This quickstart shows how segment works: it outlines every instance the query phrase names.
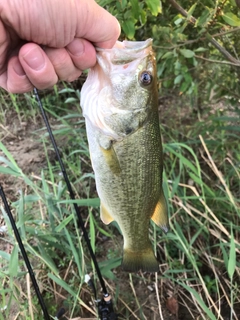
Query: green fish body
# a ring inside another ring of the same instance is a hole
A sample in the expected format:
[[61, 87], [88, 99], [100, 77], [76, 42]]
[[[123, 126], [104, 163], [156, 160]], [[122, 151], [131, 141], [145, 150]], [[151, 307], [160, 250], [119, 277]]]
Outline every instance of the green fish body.
[[96, 185], [101, 202], [101, 219], [106, 225], [116, 220], [121, 230], [124, 238], [123, 269], [129, 271], [144, 271], [155, 272], [159, 270], [159, 266], [153, 252], [152, 245], [149, 239], [149, 224], [151, 219], [167, 233], [168, 227], [167, 205], [162, 188], [162, 172], [163, 168], [161, 140], [158, 113], [158, 99], [156, 69], [154, 53], [152, 51], [152, 39], [141, 42], [133, 42], [127, 41], [119, 42], [111, 49], [97, 49], [97, 65], [90, 70], [87, 80], [82, 89], [81, 98], [81, 103], [86, 121], [86, 126], [92, 165], [95, 173]]

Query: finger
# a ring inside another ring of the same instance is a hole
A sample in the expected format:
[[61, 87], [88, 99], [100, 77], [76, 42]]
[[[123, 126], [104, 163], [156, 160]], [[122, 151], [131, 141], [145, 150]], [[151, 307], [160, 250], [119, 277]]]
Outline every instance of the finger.
[[[70, 82], [75, 80], [81, 75], [82, 71], [95, 65], [96, 61], [96, 53], [94, 48], [91, 43], [83, 39], [74, 39], [67, 47], [68, 51], [64, 48], [60, 49], [48, 48], [44, 51], [52, 65], [53, 68], [59, 79]], [[47, 75], [47, 83], [43, 84], [43, 79], [37, 78], [37, 81], [32, 79], [30, 80], [22, 66], [18, 57], [14, 56], [9, 61], [7, 74], [0, 77], [0, 85], [8, 91], [12, 93], [23, 93], [31, 91], [33, 89], [33, 85], [40, 89], [51, 87], [54, 83], [49, 82], [49, 75]], [[39, 62], [35, 55], [35, 59]], [[41, 75], [37, 74], [38, 78]], [[44, 78], [43, 73], [41, 78]]]
[[9, 41], [5, 28], [5, 27], [1, 21], [0, 22], [0, 74], [6, 71], [6, 59], [8, 48], [9, 43], [10, 39]]
[[0, 78], [0, 87], [6, 90], [7, 91], [8, 91], [7, 86], [7, 71], [5, 71], [1, 73]]
[[58, 79], [66, 81], [71, 82], [75, 80], [81, 75], [82, 71], [82, 70], [76, 67], [73, 62], [70, 56], [68, 51], [64, 48], [59, 49], [51, 48], [47, 48], [46, 47], [45, 52], [51, 62], [58, 77]]
[[68, 45], [64, 48], [60, 49], [50, 48], [46, 48], [45, 52], [52, 63], [52, 64], [59, 79], [71, 82], [78, 78], [81, 74], [83, 70], [93, 67], [96, 63], [96, 53], [95, 49], [91, 43], [84, 39], [78, 39], [76, 38]]
[[27, 77], [32, 84], [34, 86], [39, 89], [45, 89], [51, 87], [57, 83], [58, 79], [57, 75], [51, 62], [41, 47], [36, 44], [32, 43], [27, 43], [20, 48], [19, 55], [19, 60], [24, 71]]
[[33, 88], [33, 86], [26, 75], [26, 74], [21, 65], [18, 57], [16, 56], [12, 56], [14, 57], [11, 57], [8, 63], [7, 75], [5, 80], [6, 84], [4, 88], [9, 92], [14, 93], [23, 93], [31, 91]]
[[[92, 42], [97, 46], [103, 48], [110, 48], [114, 45], [120, 34], [121, 30], [120, 25], [117, 19], [104, 9], [97, 4], [94, 0], [87, 0], [83, 1], [77, 1], [77, 11], [78, 21], [77, 28], [76, 37], [83, 38], [87, 39]], [[83, 11], [83, 2], [85, 7]]]
[[83, 70], [93, 67], [96, 63], [96, 51], [92, 44], [88, 41], [84, 39], [75, 38], [70, 44], [66, 46], [66, 48], [74, 64], [78, 69]]

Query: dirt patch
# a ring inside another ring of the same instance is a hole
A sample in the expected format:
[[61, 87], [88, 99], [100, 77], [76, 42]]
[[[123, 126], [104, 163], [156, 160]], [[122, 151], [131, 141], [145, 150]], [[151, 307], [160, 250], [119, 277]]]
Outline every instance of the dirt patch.
[[[7, 149], [11, 154], [21, 170], [26, 174], [34, 173], [38, 174], [46, 163], [46, 159], [43, 150], [42, 143], [39, 139], [39, 142], [35, 133], [33, 132], [42, 127], [41, 121], [34, 123], [30, 120], [27, 122], [21, 122], [16, 114], [12, 113], [7, 116], [7, 121], [8, 125], [5, 126], [3, 125], [0, 126], [0, 137], [1, 141]], [[2, 174], [0, 172], [0, 180], [5, 192], [11, 199], [21, 186], [21, 180], [17, 179], [13, 176]], [[1, 151], [0, 156], [6, 157]]]

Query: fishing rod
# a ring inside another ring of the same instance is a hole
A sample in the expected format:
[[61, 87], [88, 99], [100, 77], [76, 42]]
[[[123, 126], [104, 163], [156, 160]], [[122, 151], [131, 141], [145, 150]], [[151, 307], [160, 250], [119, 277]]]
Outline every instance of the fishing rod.
[[[103, 296], [101, 300], [97, 300], [96, 290], [92, 281], [90, 277], [85, 280], [89, 286], [93, 288], [94, 293], [95, 297], [95, 300], [97, 304], [99, 315], [101, 320], [117, 320], [118, 318], [117, 314], [113, 311], [113, 304], [111, 296], [108, 292], [105, 285], [100, 269], [91, 245], [90, 240], [83, 221], [79, 208], [75, 202], [73, 203], [78, 222], [83, 232], [83, 236], [85, 240], [97, 273], [97, 275], [101, 285], [103, 293]], [[71, 200], [75, 201], [75, 196], [68, 177], [65, 167], [60, 155], [58, 148], [47, 117], [40, 98], [38, 94], [38, 90], [34, 87], [34, 93], [45, 124], [52, 144], [58, 160], [61, 170], [63, 176], [68, 189]]]

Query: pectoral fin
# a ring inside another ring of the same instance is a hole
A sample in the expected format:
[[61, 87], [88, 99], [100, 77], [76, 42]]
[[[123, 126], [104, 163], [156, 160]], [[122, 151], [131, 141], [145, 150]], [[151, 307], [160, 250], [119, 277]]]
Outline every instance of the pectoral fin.
[[101, 147], [102, 152], [104, 156], [106, 162], [110, 169], [114, 174], [119, 175], [121, 171], [120, 164], [113, 146], [112, 145], [109, 149], [105, 149]]
[[101, 219], [103, 222], [104, 223], [107, 225], [114, 221], [114, 220], [108, 211], [102, 203], [101, 202], [100, 211], [100, 215]]
[[168, 232], [169, 225], [168, 218], [167, 206], [165, 197], [163, 193], [162, 191], [159, 201], [158, 201], [153, 214], [151, 218], [157, 226], [158, 225], [164, 232]]

